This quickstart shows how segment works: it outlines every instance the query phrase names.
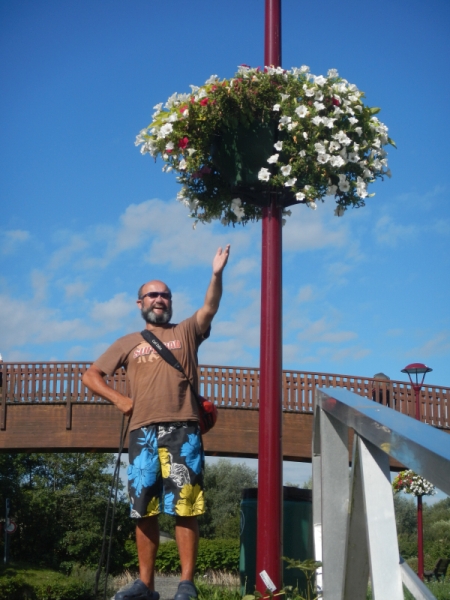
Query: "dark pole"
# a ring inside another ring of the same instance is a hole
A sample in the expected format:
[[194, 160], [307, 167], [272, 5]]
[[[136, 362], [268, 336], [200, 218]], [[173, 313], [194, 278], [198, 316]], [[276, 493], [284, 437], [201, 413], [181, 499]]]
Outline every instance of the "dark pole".
[[[259, 421], [258, 504], [257, 525], [256, 588], [262, 593], [273, 584], [276, 589], [280, 589], [282, 584], [282, 401], [281, 393], [282, 371], [282, 209], [277, 204], [277, 196], [275, 192], [270, 198], [270, 205], [263, 208], [262, 229], [261, 327], [260, 376]], [[281, 0], [265, 0], [265, 66], [281, 66]]]

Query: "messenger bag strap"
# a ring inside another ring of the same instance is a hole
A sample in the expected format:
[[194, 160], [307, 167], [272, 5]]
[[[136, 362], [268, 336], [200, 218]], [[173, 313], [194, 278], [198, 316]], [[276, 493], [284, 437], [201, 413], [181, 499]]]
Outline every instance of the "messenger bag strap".
[[184, 375], [187, 380], [196, 399], [199, 404], [200, 402], [198, 394], [189, 378], [187, 376], [182, 366], [171, 351], [150, 331], [146, 329], [140, 332], [142, 336], [167, 363], [173, 367], [178, 371]]

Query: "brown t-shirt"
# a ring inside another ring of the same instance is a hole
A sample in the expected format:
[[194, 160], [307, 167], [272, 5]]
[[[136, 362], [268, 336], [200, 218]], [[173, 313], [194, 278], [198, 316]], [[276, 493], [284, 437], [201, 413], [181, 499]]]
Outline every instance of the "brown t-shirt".
[[[106, 374], [111, 375], [122, 366], [126, 369], [131, 387], [131, 397], [133, 401], [133, 410], [130, 426], [130, 431], [153, 423], [198, 420], [197, 404], [187, 380], [183, 375], [165, 361], [143, 338], [140, 333], [136, 332], [118, 339], [93, 363]], [[179, 324], [170, 324], [166, 326], [153, 326], [152, 332], [168, 347], [180, 363], [196, 389], [198, 389], [197, 356], [198, 347], [208, 334], [204, 335], [200, 332], [195, 314]]]

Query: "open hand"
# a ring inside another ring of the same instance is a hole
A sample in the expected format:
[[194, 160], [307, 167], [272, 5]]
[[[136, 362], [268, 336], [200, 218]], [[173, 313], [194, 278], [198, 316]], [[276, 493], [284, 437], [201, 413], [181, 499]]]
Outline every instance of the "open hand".
[[230, 249], [230, 244], [228, 244], [223, 251], [221, 246], [217, 251], [215, 256], [213, 260], [213, 274], [217, 275], [221, 273], [225, 267], [227, 263], [229, 255]]

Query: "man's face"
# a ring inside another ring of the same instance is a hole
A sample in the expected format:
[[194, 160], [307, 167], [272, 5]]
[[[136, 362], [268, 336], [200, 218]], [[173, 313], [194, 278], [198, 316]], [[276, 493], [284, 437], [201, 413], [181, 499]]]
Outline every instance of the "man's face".
[[142, 316], [147, 323], [154, 324], [165, 324], [169, 322], [172, 316], [172, 302], [169, 288], [162, 282], [157, 281], [150, 282], [144, 286], [141, 293], [141, 297], [137, 302], [140, 307]]

